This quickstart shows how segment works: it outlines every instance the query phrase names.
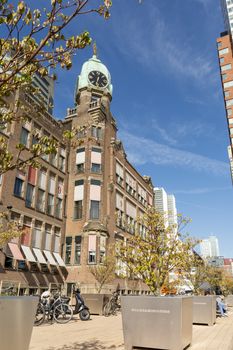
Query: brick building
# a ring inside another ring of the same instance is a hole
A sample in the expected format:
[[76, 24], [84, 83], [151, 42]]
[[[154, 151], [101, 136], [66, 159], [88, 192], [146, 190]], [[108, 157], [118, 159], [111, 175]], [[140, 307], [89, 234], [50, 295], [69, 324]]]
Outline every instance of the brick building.
[[[133, 234], [136, 224], [136, 218], [144, 214], [147, 205], [153, 205], [153, 188], [150, 178], [141, 176], [137, 171], [128, 161], [121, 141], [117, 139], [117, 127], [116, 122], [110, 110], [112, 95], [111, 77], [107, 68], [95, 55], [85, 63], [78, 78], [75, 93], [75, 101], [76, 107], [67, 110], [67, 115], [63, 122], [56, 121], [49, 113], [45, 113], [38, 118], [31, 113], [31, 121], [23, 125], [12, 125], [12, 130], [7, 135], [9, 147], [13, 147], [20, 139], [26, 142], [33, 142], [33, 134], [31, 130], [38, 129], [38, 133], [46, 133], [60, 141], [63, 129], [75, 129], [84, 126], [84, 131], [79, 131], [74, 139], [67, 149], [61, 145], [56, 156], [46, 156], [41, 160], [42, 168], [38, 170], [30, 168], [24, 173], [15, 170], [3, 176], [1, 184], [1, 199], [3, 207], [12, 206], [12, 218], [18, 218], [25, 227], [25, 234], [19, 243], [15, 243], [26, 262], [28, 271], [23, 271], [23, 265], [16, 254], [2, 252], [1, 263], [0, 279], [22, 279], [22, 275], [34, 276], [40, 286], [39, 278], [46, 278], [46, 283], [60, 283], [64, 279], [69, 293], [73, 283], [79, 283], [85, 291], [93, 291], [95, 287], [95, 280], [89, 269], [91, 265], [100, 264], [107, 251], [108, 246], [114, 244], [116, 240], [127, 240], [127, 236]], [[114, 284], [120, 283], [122, 289], [131, 289], [127, 282], [116, 278]], [[46, 260], [45, 268], [35, 253], [36, 248]], [[34, 263], [28, 263], [29, 257], [24, 254], [28, 248], [35, 259]], [[143, 236], [145, 229], [141, 225], [138, 229]], [[13, 266], [7, 263], [11, 256]], [[37, 272], [32, 272], [32, 268], [38, 268]], [[82, 139], [82, 143], [74, 141]], [[52, 263], [51, 256], [56, 261]], [[32, 287], [29, 281], [27, 287]], [[62, 266], [64, 261], [66, 266]]]
[[226, 113], [226, 117], [230, 143], [228, 147], [228, 152], [230, 163], [230, 171], [232, 179], [233, 177], [233, 161], [232, 157], [233, 151], [233, 57], [232, 40], [232, 36], [228, 32], [224, 32], [217, 40], [217, 44], [219, 60], [219, 64], [221, 77], [222, 86], [224, 101]]

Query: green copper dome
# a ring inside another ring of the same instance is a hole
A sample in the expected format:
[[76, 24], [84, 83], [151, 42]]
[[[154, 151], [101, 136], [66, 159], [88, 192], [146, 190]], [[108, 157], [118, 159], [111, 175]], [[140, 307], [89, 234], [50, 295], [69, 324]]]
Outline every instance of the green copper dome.
[[80, 90], [84, 88], [89, 87], [97, 89], [101, 91], [106, 91], [112, 95], [112, 92], [113, 88], [111, 82], [111, 76], [106, 66], [99, 60], [95, 54], [90, 59], [83, 64], [80, 75], [78, 76], [77, 81], [75, 95], [77, 95], [79, 91]]

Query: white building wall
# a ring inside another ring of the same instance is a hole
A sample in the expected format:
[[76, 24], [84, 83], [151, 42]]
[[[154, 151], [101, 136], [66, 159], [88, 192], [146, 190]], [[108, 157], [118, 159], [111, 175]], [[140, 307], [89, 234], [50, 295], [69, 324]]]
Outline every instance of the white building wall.
[[225, 29], [227, 31], [231, 34], [233, 38], [233, 0], [220, 0], [221, 4], [222, 11], [224, 23]]
[[201, 243], [200, 244], [200, 253], [203, 258], [211, 257], [212, 256], [211, 253], [211, 245], [209, 239], [203, 239]]
[[165, 190], [163, 188], [155, 187], [154, 190], [154, 205], [156, 209], [160, 212], [164, 214], [164, 219], [165, 227], [168, 227], [168, 205], [167, 194]]

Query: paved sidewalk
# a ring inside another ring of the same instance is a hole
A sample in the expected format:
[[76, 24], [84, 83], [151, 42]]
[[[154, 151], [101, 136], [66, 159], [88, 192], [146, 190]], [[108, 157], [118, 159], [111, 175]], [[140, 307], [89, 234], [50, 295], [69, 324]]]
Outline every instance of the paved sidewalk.
[[[38, 327], [34, 327], [33, 333], [29, 350], [124, 350], [124, 345], [122, 328], [121, 315], [116, 316], [111, 316], [107, 318], [103, 316], [92, 316], [90, 321], [85, 322], [77, 318], [69, 323], [64, 325], [56, 324], [45, 324]], [[233, 311], [230, 311], [229, 317], [223, 318], [217, 318], [217, 322], [214, 326], [196, 325], [193, 326], [193, 341], [191, 346], [186, 350], [233, 350]]]

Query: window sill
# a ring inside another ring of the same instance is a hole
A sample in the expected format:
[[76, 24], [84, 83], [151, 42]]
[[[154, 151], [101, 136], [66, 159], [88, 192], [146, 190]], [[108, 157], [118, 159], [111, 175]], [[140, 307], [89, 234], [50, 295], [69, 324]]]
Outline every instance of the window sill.
[[14, 193], [14, 195], [13, 193], [14, 197], [19, 198], [17, 199], [25, 200], [24, 197], [21, 196]]

